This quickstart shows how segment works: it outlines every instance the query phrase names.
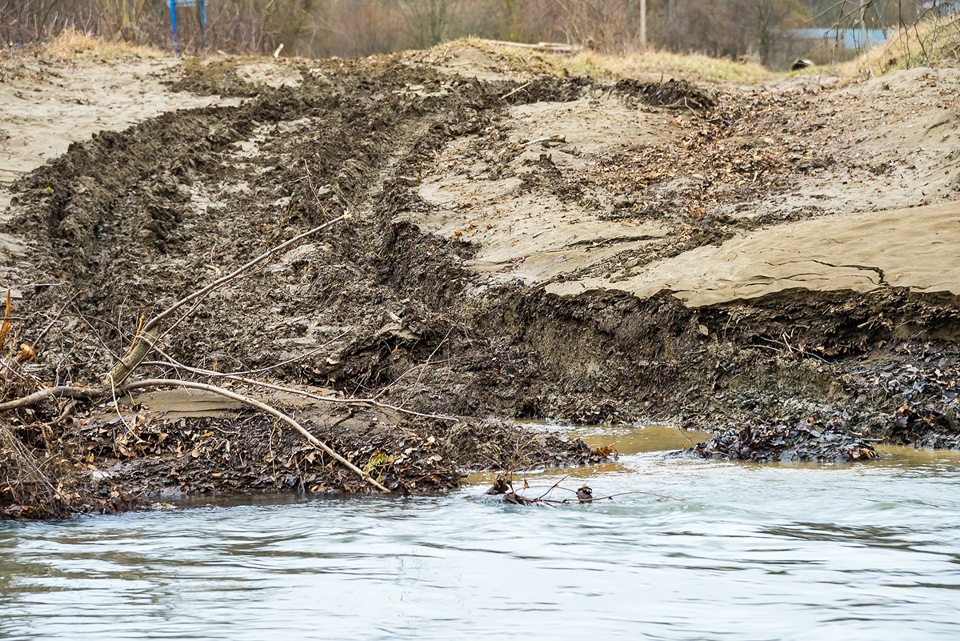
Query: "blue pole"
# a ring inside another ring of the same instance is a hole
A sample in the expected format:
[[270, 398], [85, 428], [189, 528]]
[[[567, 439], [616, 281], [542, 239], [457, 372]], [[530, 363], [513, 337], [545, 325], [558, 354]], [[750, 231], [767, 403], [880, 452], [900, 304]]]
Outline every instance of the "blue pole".
[[205, 17], [205, 0], [200, 0], [200, 4], [201, 20], [203, 36], [203, 45], [206, 46], [207, 42], [207, 37]]
[[169, 0], [169, 4], [171, 16], [171, 23], [173, 35], [173, 42], [175, 55], [178, 56], [179, 55], [177, 34], [176, 13], [176, 0]]

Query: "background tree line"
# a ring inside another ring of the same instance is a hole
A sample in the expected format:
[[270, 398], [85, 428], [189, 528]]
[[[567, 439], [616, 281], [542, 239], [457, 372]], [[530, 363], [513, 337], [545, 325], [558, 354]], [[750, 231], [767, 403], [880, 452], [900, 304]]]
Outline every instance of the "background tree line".
[[[239, 53], [270, 53], [283, 43], [285, 54], [311, 57], [364, 55], [431, 46], [442, 41], [470, 35], [522, 42], [558, 41], [579, 44], [610, 54], [643, 48], [640, 13], [645, 3], [647, 46], [657, 49], [734, 57], [752, 54], [765, 64], [782, 65], [799, 52], [790, 42], [790, 29], [841, 25], [847, 28], [893, 28], [911, 23], [924, 12], [947, 11], [960, 3], [951, 0], [711, 0], [516, 0], [207, 0], [208, 49]], [[110, 39], [121, 39], [138, 44], [166, 47], [170, 44], [169, 0], [0, 0], [0, 36], [8, 47], [48, 39], [68, 27]], [[199, 13], [197, 7], [178, 8], [182, 44], [192, 51], [200, 50]]]

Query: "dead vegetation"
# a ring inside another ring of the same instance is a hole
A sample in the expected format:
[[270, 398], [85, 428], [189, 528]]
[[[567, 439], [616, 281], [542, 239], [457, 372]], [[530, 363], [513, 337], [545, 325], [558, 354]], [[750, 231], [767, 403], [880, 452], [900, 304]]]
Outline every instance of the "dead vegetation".
[[71, 26], [58, 33], [55, 37], [44, 43], [42, 50], [42, 55], [54, 58], [70, 59], [83, 58], [111, 59], [128, 56], [147, 58], [155, 58], [166, 54], [155, 48], [133, 44], [122, 40], [106, 40], [95, 36]]
[[908, 26], [901, 26], [887, 42], [866, 52], [853, 63], [861, 73], [881, 75], [890, 71], [900, 69], [908, 69], [919, 66], [953, 65], [960, 61], [960, 13], [953, 12], [942, 15], [937, 12], [935, 5], [933, 10], [927, 12], [916, 22]]
[[[138, 327], [133, 343], [125, 356], [106, 375], [100, 387], [65, 385], [48, 387], [42, 386], [32, 393], [17, 395], [17, 385], [10, 379], [17, 378], [27, 383], [26, 375], [18, 370], [18, 364], [36, 358], [33, 347], [24, 343], [17, 354], [4, 359], [5, 379], [1, 388], [8, 399], [0, 403], [0, 413], [13, 410], [33, 412], [33, 408], [45, 401], [56, 401], [67, 398], [94, 401], [112, 398], [122, 423], [127, 426], [119, 409], [117, 398], [138, 389], [171, 387], [200, 390], [228, 398], [260, 410], [298, 431], [308, 443], [347, 468], [376, 489], [387, 492], [388, 488], [318, 439], [289, 415], [260, 400], [211, 384], [185, 380], [147, 379], [124, 383], [170, 329], [161, 325], [183, 307], [193, 305], [170, 324], [174, 326], [183, 321], [205, 296], [242, 276], [246, 272], [275, 254], [345, 219], [341, 216], [291, 239], [245, 263], [229, 274], [186, 296]], [[60, 515], [67, 503], [51, 480], [59, 475], [45, 476], [33, 455], [8, 426], [0, 426], [3, 432], [2, 449], [8, 460], [7, 470], [17, 476], [6, 479], [8, 496], [13, 515], [33, 516], [31, 508], [41, 515]], [[10, 313], [11, 309], [11, 291], [7, 290], [6, 314], [0, 327], [0, 349], [12, 336]], [[74, 404], [65, 406], [59, 417], [50, 424], [44, 423], [45, 429], [51, 430], [66, 419]], [[316, 400], [323, 401], [328, 399], [303, 391]], [[353, 403], [352, 399], [331, 399], [337, 402]], [[258, 383], [246, 378], [248, 384]], [[123, 449], [123, 441], [116, 446]], [[403, 409], [391, 408], [402, 413]]]
[[620, 496], [641, 494], [654, 497], [661, 501], [682, 501], [686, 500], [650, 492], [637, 490], [602, 496], [594, 496], [593, 489], [584, 483], [578, 488], [568, 487], [564, 484], [568, 477], [564, 477], [546, 488], [534, 486], [524, 477], [521, 483], [514, 483], [514, 472], [496, 475], [491, 487], [486, 491], [486, 495], [495, 497], [504, 503], [526, 507], [553, 507], [571, 504], [589, 504], [615, 500]]

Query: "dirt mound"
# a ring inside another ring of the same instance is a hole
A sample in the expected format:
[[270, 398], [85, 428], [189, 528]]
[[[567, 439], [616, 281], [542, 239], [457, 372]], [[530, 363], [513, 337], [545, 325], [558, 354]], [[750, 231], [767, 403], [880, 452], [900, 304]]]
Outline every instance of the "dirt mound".
[[656, 83], [642, 82], [631, 79], [624, 79], [617, 82], [614, 86], [615, 91], [638, 99], [645, 104], [658, 107], [687, 108], [694, 111], [707, 111], [714, 108], [718, 102], [715, 94], [686, 80], [671, 79], [665, 82]]
[[[164, 115], [121, 133], [101, 133], [17, 184], [17, 215], [11, 229], [35, 240], [31, 269], [48, 284], [24, 290], [24, 305], [36, 311], [69, 302], [37, 347], [42, 361], [35, 374], [60, 382], [98, 379], [131, 339], [139, 316], [166, 305], [272, 245], [328, 218], [350, 212], [352, 220], [286, 253], [271, 268], [251, 273], [236, 287], [217, 293], [168, 337], [163, 352], [194, 365], [235, 370], [268, 367], [276, 379], [331, 387], [352, 394], [359, 389], [394, 394], [407, 407], [447, 406], [466, 415], [503, 414], [504, 401], [518, 392], [512, 384], [484, 399], [485, 393], [513, 377], [528, 356], [497, 345], [502, 364], [482, 357], [493, 337], [472, 334], [465, 325], [462, 296], [471, 279], [456, 266], [467, 251], [457, 243], [440, 244], [405, 223], [391, 224], [393, 208], [406, 204], [407, 173], [442, 140], [482, 126], [507, 91], [516, 104], [540, 96], [559, 101], [580, 95], [583, 81], [546, 79], [526, 86], [442, 80], [430, 72], [377, 63], [335, 76], [307, 72], [302, 88], [257, 86], [257, 95], [241, 105]], [[72, 423], [61, 440], [42, 445], [47, 451], [80, 452], [96, 466], [84, 487], [113, 501], [109, 506], [75, 500], [73, 504], [106, 510], [170, 488], [188, 492], [294, 489], [358, 489], [360, 482], [328, 469], [322, 456], [304, 463], [304, 443], [262, 419], [241, 417], [242, 438], [225, 439], [226, 419], [181, 419], [169, 424], [135, 413], [117, 419], [90, 416]], [[318, 433], [397, 491], [423, 491], [455, 486], [460, 469], [501, 465], [575, 464], [596, 458], [586, 446], [490, 423], [439, 430], [429, 421], [409, 422], [346, 412], [356, 427], [348, 437], [340, 420], [314, 425]], [[438, 394], [433, 360], [457, 372], [464, 386], [496, 368], [500, 374], [455, 402], [448, 389]], [[207, 92], [226, 90], [219, 82], [226, 71], [206, 66], [186, 69], [190, 87]], [[26, 315], [37, 323], [17, 326], [23, 336], [37, 335], [42, 316]], [[21, 413], [15, 421], [29, 429], [31, 418]]]
[[[172, 324], [145, 376], [194, 375], [168, 362], [226, 372], [248, 372], [335, 398], [359, 396], [421, 414], [387, 415], [364, 406], [337, 413], [284, 405], [359, 466], [399, 491], [425, 491], [452, 486], [463, 468], [585, 462], [598, 455], [585, 447], [475, 417], [549, 418], [581, 422], [673, 420], [687, 428], [733, 429], [712, 448], [766, 459], [834, 457], [857, 452], [859, 433], [916, 444], [951, 444], [956, 425], [958, 302], [952, 293], [895, 288], [769, 289], [691, 305], [678, 298], [679, 279], [633, 295], [625, 288], [649, 268], [710, 253], [737, 236], [776, 237], [785, 221], [820, 225], [826, 205], [797, 205], [808, 181], [839, 182], [847, 176], [894, 180], [837, 143], [843, 132], [817, 135], [833, 118], [818, 111], [824, 96], [789, 87], [718, 91], [715, 98], [686, 83], [613, 85], [582, 78], [467, 78], [418, 64], [410, 57], [389, 56], [357, 61], [335, 60], [284, 64], [280, 82], [267, 83], [270, 67], [249, 74], [241, 60], [187, 65], [178, 87], [244, 96], [243, 102], [158, 116], [120, 133], [102, 133], [17, 182], [9, 233], [30, 241], [25, 259], [12, 266], [16, 342], [31, 345], [37, 357], [4, 370], [3, 401], [29, 388], [97, 381], [131, 347], [141, 320], [268, 249], [326, 221], [341, 220], [210, 295]], [[262, 416], [165, 418], [108, 398], [109, 409], [52, 402], [7, 414], [12, 431], [37, 462], [60, 454], [83, 472], [83, 486], [108, 509], [159, 491], [222, 492], [244, 489], [353, 490], [360, 483]], [[468, 417], [441, 424], [424, 414]], [[812, 271], [826, 269], [809, 247]]]

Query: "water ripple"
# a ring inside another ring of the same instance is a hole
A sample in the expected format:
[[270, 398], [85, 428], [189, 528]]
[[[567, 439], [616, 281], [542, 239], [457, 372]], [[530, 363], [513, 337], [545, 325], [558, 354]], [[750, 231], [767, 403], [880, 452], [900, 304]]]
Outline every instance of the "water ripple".
[[82, 519], [62, 524], [0, 524], [0, 637], [11, 639], [436, 639], [479, 637], [575, 639], [603, 634], [604, 639], [858, 639], [959, 638], [960, 628], [955, 616], [960, 577], [956, 533], [960, 528], [957, 458], [919, 466], [830, 467], [750, 466], [669, 460], [657, 455], [624, 456], [618, 471], [589, 478], [596, 495], [642, 490], [675, 497], [669, 502], [640, 494], [619, 496], [614, 502], [535, 509], [498, 504], [472, 488], [449, 496], [404, 500], [374, 498], [327, 499]]

